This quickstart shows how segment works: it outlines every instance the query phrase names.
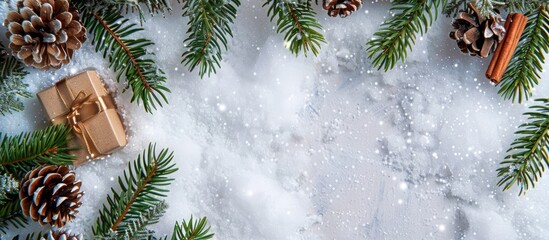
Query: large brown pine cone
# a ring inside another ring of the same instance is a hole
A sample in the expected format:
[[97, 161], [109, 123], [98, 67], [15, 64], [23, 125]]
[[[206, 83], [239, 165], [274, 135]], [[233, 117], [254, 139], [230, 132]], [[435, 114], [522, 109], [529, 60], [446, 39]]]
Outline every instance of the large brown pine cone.
[[81, 199], [83, 194], [80, 190], [81, 182], [76, 180], [75, 173], [70, 170], [68, 166], [46, 166], [41, 168], [37, 168], [27, 173], [21, 182], [21, 186], [19, 194], [21, 201], [21, 207], [24, 214], [43, 225], [48, 223], [56, 227], [62, 227], [71, 220], [75, 218], [75, 214], [78, 213], [77, 208], [81, 206]]
[[83, 235], [70, 234], [72, 233], [59, 230], [61, 231], [56, 231], [50, 230], [49, 232], [40, 238], [40, 240], [78, 240], [83, 239], [82, 236]]
[[362, 0], [323, 0], [323, 8], [327, 11], [329, 16], [334, 17], [338, 16], [342, 17], [346, 17], [350, 15], [361, 7], [362, 4]]
[[[478, 56], [482, 58], [488, 57], [492, 53], [494, 52], [500, 42], [504, 39], [505, 35], [504, 20], [499, 16], [492, 16], [485, 20], [471, 2], [468, 7], [473, 11], [473, 14], [461, 10], [452, 25], [455, 30], [450, 33], [450, 38], [456, 40], [460, 49], [464, 53], [468, 53], [472, 56]], [[497, 9], [493, 10], [497, 13]]]
[[10, 41], [9, 48], [13, 50], [14, 54], [26, 64], [40, 69], [59, 68], [63, 65], [69, 63], [75, 50], [79, 49], [86, 39], [85, 34], [86, 31], [79, 19], [78, 12], [75, 8], [70, 7], [68, 0], [25, 0], [18, 3], [18, 9], [8, 13], [4, 23], [8, 28], [6, 35]]

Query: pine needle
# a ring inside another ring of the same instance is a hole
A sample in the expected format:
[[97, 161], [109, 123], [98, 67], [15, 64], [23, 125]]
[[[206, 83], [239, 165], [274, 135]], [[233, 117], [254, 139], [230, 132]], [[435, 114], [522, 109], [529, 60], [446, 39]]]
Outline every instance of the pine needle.
[[155, 44], [151, 41], [143, 38], [133, 38], [135, 34], [144, 30], [135, 24], [128, 23], [129, 20], [120, 15], [115, 8], [110, 7], [95, 9], [87, 6], [83, 3], [79, 2], [74, 2], [81, 11], [82, 21], [86, 27], [89, 33], [93, 35], [92, 39], [92, 43], [95, 47], [95, 51], [102, 52], [104, 58], [108, 59], [109, 65], [117, 74], [116, 81], [121, 82], [124, 78], [128, 84], [127, 88], [131, 88], [133, 94], [130, 102], [136, 101], [139, 104], [143, 104], [145, 111], [150, 113], [159, 107], [168, 102], [166, 95], [170, 90], [164, 85], [166, 81], [165, 73], [157, 66], [155, 61], [149, 57], [155, 55], [145, 49]]
[[505, 99], [517, 100], [520, 103], [532, 96], [533, 88], [538, 85], [545, 60], [545, 54], [547, 54], [549, 49], [549, 5], [542, 5], [535, 10], [527, 14], [528, 22], [519, 42], [518, 47], [515, 52], [507, 69], [503, 76], [499, 93]]
[[[125, 236], [126, 232], [132, 230], [131, 225], [137, 222], [142, 221], [149, 224], [155, 222], [157, 216], [150, 216], [149, 220], [144, 219], [143, 213], [148, 211], [152, 208], [158, 208], [158, 204], [168, 191], [165, 187], [169, 185], [173, 179], [167, 176], [177, 171], [176, 165], [171, 162], [174, 154], [167, 149], [163, 149], [157, 154], [155, 145], [150, 144], [147, 150], [135, 160], [129, 164], [123, 175], [118, 178], [118, 182], [120, 187], [120, 192], [111, 188], [112, 194], [107, 197], [107, 202], [99, 212], [99, 216], [92, 230], [96, 238], [103, 238], [114, 234], [119, 237]], [[156, 215], [163, 211], [155, 211]], [[143, 230], [140, 226], [135, 230]]]
[[549, 164], [548, 147], [549, 149], [549, 99], [536, 99], [540, 104], [529, 108], [533, 111], [525, 113], [528, 118], [528, 122], [521, 125], [515, 134], [518, 135], [517, 139], [511, 144], [511, 148], [507, 152], [508, 154], [501, 163], [502, 167], [498, 168], [498, 176], [500, 179], [497, 186], [502, 186], [505, 191], [516, 185], [520, 188], [519, 195], [525, 193], [529, 188], [533, 188]]
[[277, 33], [284, 33], [285, 46], [296, 56], [302, 53], [307, 56], [308, 52], [312, 52], [316, 57], [320, 50], [321, 44], [326, 43], [326, 41], [322, 33], [322, 27], [316, 19], [316, 13], [312, 8], [309, 0], [267, 0], [263, 6], [269, 6], [268, 15], [272, 23], [276, 18], [276, 29]]
[[31, 133], [22, 133], [16, 136], [9, 136], [0, 134], [0, 172], [10, 174], [15, 177], [22, 178], [25, 173], [42, 164], [59, 165], [70, 165], [75, 157], [67, 153], [72, 149], [67, 147], [69, 140], [70, 128], [64, 125], [54, 125], [42, 130], [35, 131]]
[[198, 67], [200, 77], [204, 77], [207, 74], [215, 73], [217, 68], [219, 68], [222, 60], [222, 52], [227, 50], [228, 38], [233, 36], [231, 26], [236, 17], [237, 9], [240, 5], [239, 0], [187, 0], [183, 2], [183, 16], [188, 18], [188, 24], [187, 37], [184, 41], [185, 51], [182, 55], [182, 63], [192, 71]]
[[23, 83], [23, 79], [28, 73], [23, 66], [15, 57], [11, 56], [2, 44], [0, 42], [0, 115], [4, 115], [23, 110], [24, 108], [21, 98], [28, 98], [31, 96], [27, 90], [27, 84]]
[[374, 67], [387, 71], [394, 68], [399, 61], [404, 62], [408, 54], [412, 49], [418, 34], [422, 35], [426, 33], [428, 29], [438, 17], [439, 8], [445, 9], [447, 0], [420, 0], [416, 1], [408, 0], [395, 0], [391, 9], [394, 15], [382, 24], [381, 29], [376, 32], [373, 39], [369, 41], [367, 50], [369, 57], [372, 61]]

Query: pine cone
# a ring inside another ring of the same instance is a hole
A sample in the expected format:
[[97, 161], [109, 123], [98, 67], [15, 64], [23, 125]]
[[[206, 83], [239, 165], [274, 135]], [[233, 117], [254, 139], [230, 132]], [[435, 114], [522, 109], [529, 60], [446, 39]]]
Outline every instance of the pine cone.
[[323, 0], [323, 8], [328, 11], [328, 15], [332, 17], [335, 17], [339, 15], [339, 16], [343, 18], [348, 16], [359, 9], [360, 8], [362, 4], [362, 0], [328, 0], [327, 4], [326, 1], [327, 0]]
[[23, 60], [26, 65], [33, 66], [40, 69], [59, 68], [63, 65], [69, 63], [74, 51], [80, 48], [82, 44], [86, 39], [85, 34], [86, 31], [79, 19], [78, 12], [75, 8], [70, 7], [68, 0], [25, 0], [18, 3], [18, 10], [9, 12], [3, 24], [8, 27], [6, 35], [10, 41], [9, 47], [19, 59]]
[[[457, 41], [459, 47], [463, 53], [468, 53], [472, 56], [478, 56], [482, 58], [488, 57], [490, 54], [494, 52], [500, 42], [504, 39], [505, 35], [504, 20], [499, 16], [492, 16], [488, 19], [485, 20], [471, 2], [468, 7], [475, 13], [471, 14], [462, 10], [459, 13], [452, 25], [455, 30], [450, 33], [450, 38], [451, 38]], [[494, 11], [499, 14], [496, 8]]]
[[55, 231], [50, 230], [49, 232], [41, 237], [40, 240], [78, 240], [82, 239], [82, 235], [71, 234], [70, 232], [60, 231]]
[[83, 194], [80, 190], [81, 182], [76, 180], [75, 173], [66, 166], [46, 166], [41, 168], [37, 168], [27, 173], [21, 182], [21, 186], [19, 194], [21, 201], [21, 205], [24, 215], [29, 216], [35, 221], [39, 222], [42, 225], [48, 223], [56, 227], [62, 227], [71, 220], [75, 218], [75, 214], [78, 213], [77, 208], [81, 206], [80, 200]]

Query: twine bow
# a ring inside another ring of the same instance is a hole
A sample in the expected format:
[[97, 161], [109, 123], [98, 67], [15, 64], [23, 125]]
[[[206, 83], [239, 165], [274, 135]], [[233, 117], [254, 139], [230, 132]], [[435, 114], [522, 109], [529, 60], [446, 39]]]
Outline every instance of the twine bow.
[[89, 119], [101, 112], [114, 107], [112, 100], [112, 98], [103, 96], [98, 97], [93, 94], [87, 95], [82, 91], [80, 91], [72, 102], [67, 105], [68, 110], [64, 113], [52, 119], [53, 122], [67, 122], [79, 139], [81, 139], [89, 153], [91, 158], [94, 158], [103, 154], [97, 148], [89, 132], [84, 123]]

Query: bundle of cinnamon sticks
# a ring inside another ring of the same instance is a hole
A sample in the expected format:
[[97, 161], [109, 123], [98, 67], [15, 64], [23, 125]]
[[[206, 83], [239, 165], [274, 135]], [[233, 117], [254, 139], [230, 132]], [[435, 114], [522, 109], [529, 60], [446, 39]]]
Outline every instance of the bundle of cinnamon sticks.
[[509, 14], [509, 15], [504, 26], [507, 32], [502, 44], [499, 44], [494, 54], [486, 73], [486, 77], [496, 84], [500, 82], [507, 67], [517, 47], [518, 43], [525, 28], [528, 18], [521, 14], [517, 13]]

